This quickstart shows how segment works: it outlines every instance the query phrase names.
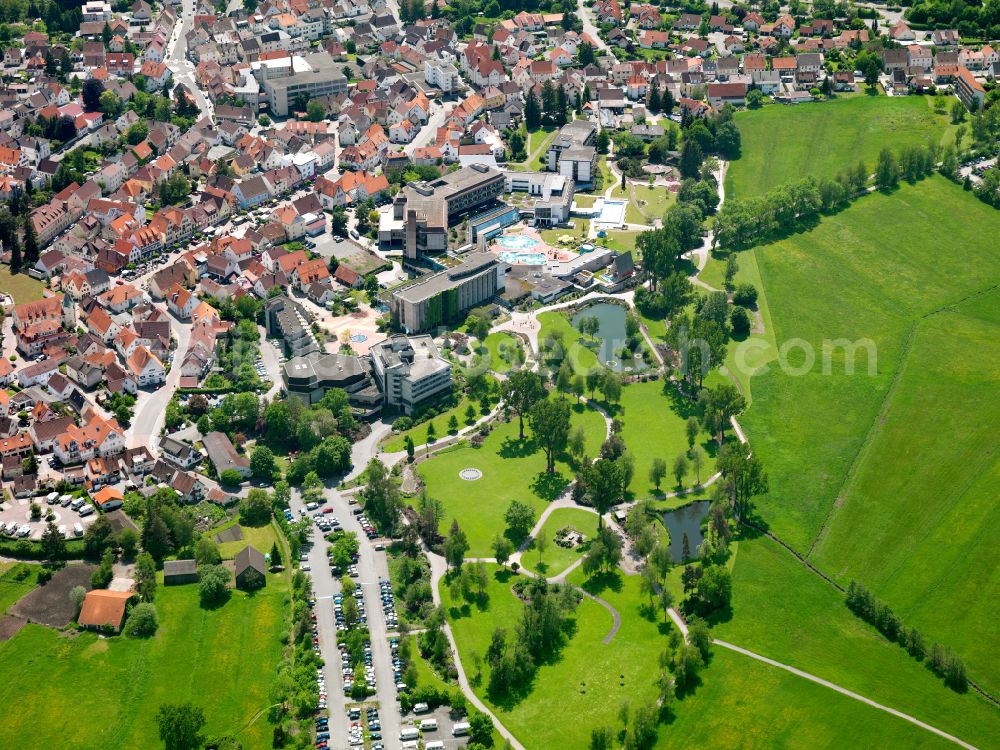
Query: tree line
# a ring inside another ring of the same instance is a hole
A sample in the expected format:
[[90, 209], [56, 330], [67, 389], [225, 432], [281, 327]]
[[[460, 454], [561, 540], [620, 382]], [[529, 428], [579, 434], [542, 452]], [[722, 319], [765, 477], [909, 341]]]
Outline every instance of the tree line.
[[[720, 209], [713, 223], [713, 246], [735, 249], [745, 248], [808, 225], [823, 214], [835, 213], [849, 205], [851, 201], [864, 194], [869, 180], [869, 170], [862, 161], [853, 167], [841, 172], [834, 179], [809, 177], [774, 189], [759, 197], [729, 200]], [[932, 173], [942, 152], [937, 144], [930, 142], [924, 147], [909, 146], [896, 151], [884, 149], [879, 154], [874, 174], [874, 185], [881, 190], [891, 190], [902, 180], [914, 182]]]
[[854, 614], [877, 629], [889, 640], [896, 643], [906, 650], [911, 656], [919, 661], [926, 659], [926, 663], [929, 669], [944, 680], [945, 684], [957, 692], [965, 692], [969, 686], [964, 662], [950, 648], [934, 642], [928, 651], [923, 637], [915, 627], [907, 628], [889, 606], [875, 597], [865, 586], [853, 580], [849, 583], [845, 596], [845, 603]]

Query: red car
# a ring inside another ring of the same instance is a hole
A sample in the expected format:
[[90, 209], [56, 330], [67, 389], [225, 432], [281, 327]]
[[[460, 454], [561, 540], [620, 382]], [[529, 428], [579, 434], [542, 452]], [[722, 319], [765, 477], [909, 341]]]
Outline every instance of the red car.
[[328, 506], [323, 508], [322, 509], [322, 513], [327, 514], [332, 513], [334, 509], [332, 507]]

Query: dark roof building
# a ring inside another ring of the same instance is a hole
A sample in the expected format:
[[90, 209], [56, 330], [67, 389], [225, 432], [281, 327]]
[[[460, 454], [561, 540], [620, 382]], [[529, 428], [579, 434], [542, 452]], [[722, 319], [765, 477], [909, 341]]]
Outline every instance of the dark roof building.
[[168, 585], [188, 583], [196, 582], [198, 578], [196, 561], [192, 559], [185, 560], [169, 560], [164, 562], [163, 570], [164, 576], [164, 584]]
[[254, 590], [266, 586], [266, 562], [263, 554], [253, 547], [248, 545], [236, 555], [235, 562], [236, 587], [243, 590]]

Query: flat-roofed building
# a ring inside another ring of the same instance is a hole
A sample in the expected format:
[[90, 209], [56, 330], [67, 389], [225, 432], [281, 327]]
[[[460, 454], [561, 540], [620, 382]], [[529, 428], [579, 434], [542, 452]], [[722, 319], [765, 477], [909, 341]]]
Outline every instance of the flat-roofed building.
[[452, 388], [451, 364], [440, 355], [430, 335], [415, 336], [396, 335], [371, 347], [372, 372], [383, 394], [384, 403], [410, 415], [420, 406], [434, 401], [451, 392]]
[[536, 226], [547, 227], [568, 221], [575, 191], [575, 184], [572, 178], [549, 172], [526, 172], [507, 170], [505, 174], [507, 192], [523, 192], [534, 197], [533, 214]]
[[505, 288], [505, 266], [495, 254], [488, 252], [479, 252], [470, 255], [465, 261], [455, 267], [422, 277], [410, 285], [394, 290], [390, 297], [390, 309], [393, 320], [405, 330], [412, 333], [426, 330], [455, 319], [467, 310], [490, 301]]
[[461, 215], [475, 210], [494, 201], [503, 194], [505, 183], [503, 174], [498, 170], [484, 165], [474, 164], [429, 182], [419, 182], [407, 186], [396, 195], [391, 213], [383, 215], [379, 229], [379, 242], [383, 249], [402, 248], [407, 259], [416, 259], [420, 253], [440, 253], [447, 250], [449, 223]]
[[291, 61], [282, 65], [268, 65], [269, 60], [257, 64], [254, 74], [263, 90], [262, 100], [266, 100], [272, 113], [278, 116], [287, 116], [290, 109], [294, 107], [297, 97], [304, 96], [308, 99], [334, 95], [346, 92], [348, 88], [348, 82], [341, 65], [336, 63], [327, 55], [322, 52], [304, 57], [294, 56], [287, 59]]
[[597, 124], [587, 120], [577, 120], [563, 125], [547, 152], [547, 169], [572, 179], [579, 185], [592, 185], [596, 173], [597, 153], [595, 146], [597, 132]]

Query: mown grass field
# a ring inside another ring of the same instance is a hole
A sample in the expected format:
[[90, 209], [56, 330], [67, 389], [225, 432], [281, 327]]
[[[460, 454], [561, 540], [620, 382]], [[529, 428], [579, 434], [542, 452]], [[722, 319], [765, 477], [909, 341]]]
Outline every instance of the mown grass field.
[[[549, 577], [558, 575], [582, 558], [589, 547], [589, 541], [596, 537], [598, 522], [597, 514], [584, 509], [568, 508], [560, 508], [553, 511], [541, 529], [540, 536], [544, 536], [548, 542], [539, 564], [539, 556], [537, 550], [530, 550], [521, 557], [521, 566]], [[561, 547], [555, 543], [556, 532], [569, 526], [585, 536], [584, 543], [572, 548]]]
[[[671, 383], [662, 379], [629, 385], [623, 389], [621, 403], [624, 425], [622, 436], [628, 449], [635, 458], [635, 471], [629, 488], [634, 499], [641, 499], [655, 493], [655, 488], [649, 478], [649, 471], [655, 458], [661, 458], [666, 462], [668, 474], [661, 483], [660, 492], [670, 492], [678, 489], [672, 471], [677, 456], [688, 451], [686, 423], [689, 416], [698, 416], [693, 406], [683, 399]], [[700, 481], [704, 481], [714, 473], [716, 445], [709, 435], [701, 432], [696, 444], [702, 447], [704, 463], [700, 471]], [[698, 483], [698, 476], [689, 462], [681, 485], [686, 489]]]
[[[610, 613], [595, 602], [585, 598], [576, 611], [574, 630], [556, 659], [541, 666], [526, 693], [500, 705], [492, 702], [486, 692], [489, 666], [483, 665], [482, 680], [472, 683], [475, 690], [526, 748], [585, 748], [589, 745], [591, 728], [616, 725], [620, 704], [627, 699], [634, 707], [655, 699], [657, 692], [655, 684], [657, 658], [666, 645], [661, 616], [648, 613], [646, 598], [640, 595], [638, 578], [615, 575], [595, 590], [622, 614], [622, 627], [608, 645], [601, 642], [613, 625]], [[513, 628], [520, 618], [522, 605], [509, 590], [514, 578], [501, 572], [491, 578], [486, 608], [452, 602], [447, 586], [442, 585], [443, 606], [451, 624], [461, 657], [471, 679], [475, 678], [472, 653], [485, 654], [495, 627]], [[580, 584], [579, 568], [570, 579]]]
[[[778, 346], [788, 354], [753, 378], [754, 405], [741, 420], [771, 477], [771, 492], [759, 501], [760, 512], [776, 534], [805, 554], [817, 537], [872, 426], [883, 421], [879, 414], [906, 351], [911, 329], [924, 316], [1000, 282], [1000, 260], [991, 241], [1000, 231], [1000, 214], [965, 194], [960, 188], [936, 176], [915, 186], [903, 186], [893, 196], [871, 195], [835, 216], [825, 218], [816, 229], [755, 250]], [[828, 350], [828, 374], [823, 374], [823, 343], [840, 339], [863, 343], [869, 340], [875, 351], [872, 369], [864, 346], [855, 350], [853, 374], [847, 372], [851, 357], [843, 346]], [[806, 372], [803, 343], [812, 349], [816, 359]], [[981, 386], [968, 391], [973, 400], [989, 397]], [[940, 435], [940, 441], [962, 439], [961, 435]], [[905, 465], [910, 457], [899, 454], [895, 460]], [[895, 541], [903, 545], [913, 541], [904, 537]], [[958, 361], [959, 372], [971, 363]]]
[[1000, 640], [996, 601], [1000, 586], [1000, 545], [994, 543], [1000, 532], [1000, 460], [995, 445], [995, 432], [1000, 416], [1000, 292], [993, 290], [919, 321], [908, 356], [868, 447], [860, 454], [855, 471], [841, 493], [846, 500], [836, 508], [812, 554], [814, 562], [846, 582], [855, 577], [877, 591], [906, 622], [962, 652], [973, 675], [996, 693], [1000, 688], [994, 645]]
[[[996, 454], [989, 434], [997, 417], [997, 295], [980, 293], [1000, 282], [1000, 262], [993, 239], [1000, 233], [1000, 215], [937, 176], [889, 196], [871, 195], [837, 216], [825, 218], [815, 230], [755, 250], [779, 346], [795, 337], [812, 344], [818, 358], [808, 375], [796, 376], [770, 363], [768, 371], [753, 378], [754, 404], [741, 420], [770, 475], [771, 491], [759, 501], [760, 513], [776, 534], [844, 583], [858, 577], [929, 641], [950, 645], [965, 660], [971, 677], [996, 691], [1000, 686], [1000, 671], [988, 645], [998, 637], [996, 600], [1000, 587], [995, 540], [1000, 523], [993, 501], [1000, 481]], [[846, 374], [844, 350], [831, 359], [830, 374], [822, 374], [822, 340], [870, 340], [878, 353], [874, 374], [869, 374], [864, 352], [857, 358], [855, 374]], [[790, 357], [793, 364], [802, 364], [801, 350]]]
[[435, 439], [439, 440], [448, 435], [448, 424], [453, 414], [458, 420], [460, 429], [466, 426], [466, 412], [469, 405], [473, 406], [477, 419], [482, 416], [478, 402], [473, 403], [464, 394], [458, 404], [446, 410], [439, 415], [429, 420], [422, 422], [407, 430], [394, 434], [383, 443], [382, 450], [386, 452], [396, 452], [406, 450], [405, 439], [409, 434], [416, 447], [428, 443], [427, 430], [429, 425], [433, 423], [435, 431]]
[[511, 365], [504, 357], [504, 353], [509, 357], [515, 353], [520, 342], [518, 338], [511, 334], [503, 332], [496, 332], [488, 335], [484, 341], [489, 357], [489, 366], [491, 370], [502, 373], [511, 370]]
[[[945, 687], [939, 678], [850, 612], [844, 603], [842, 594], [794, 559], [790, 553], [766, 538], [740, 542], [733, 567], [732, 619], [713, 625], [713, 636], [806, 671], [927, 722], [981, 748], [993, 746], [1000, 733], [1000, 713], [976, 693], [959, 694]], [[856, 741], [868, 747], [884, 746], [859, 733]], [[888, 746], [908, 746], [900, 739]], [[715, 710], [700, 713], [703, 720]], [[905, 724], [896, 722], [901, 733]]]
[[731, 164], [726, 179], [726, 199], [752, 197], [778, 186], [808, 176], [831, 177], [862, 159], [873, 172], [878, 153], [885, 147], [896, 149], [910, 145], [924, 146], [929, 140], [941, 143], [949, 129], [947, 115], [937, 114], [933, 108], [933, 99], [921, 97], [880, 97], [858, 96], [831, 101], [790, 106], [777, 105], [736, 113], [734, 119], [741, 133], [742, 157]]
[[12, 275], [8, 266], [4, 265], [0, 267], [0, 292], [9, 294], [13, 297], [16, 304], [42, 299], [45, 286], [41, 281], [31, 278], [24, 273], [20, 273]]
[[954, 748], [951, 743], [900, 719], [784, 671], [718, 647], [713, 652], [710, 663], [701, 674], [701, 686], [674, 707], [674, 720], [661, 731], [657, 749], [727, 747], [766, 750], [777, 748], [801, 749], [859, 747]]
[[[234, 559], [238, 552], [249, 545], [266, 555], [270, 553], [273, 545], [278, 539], [279, 532], [273, 520], [270, 524], [259, 527], [252, 527], [241, 525], [243, 536], [241, 540], [223, 543], [218, 546], [223, 559]], [[213, 533], [218, 533], [218, 528]]]
[[235, 590], [227, 603], [213, 611], [200, 608], [196, 584], [158, 588], [155, 602], [161, 626], [153, 639], [101, 638], [90, 632], [70, 636], [30, 623], [13, 638], [0, 644], [0, 699], [5, 707], [0, 727], [0, 748], [58, 747], [71, 749], [160, 747], [155, 717], [160, 704], [191, 701], [203, 708], [207, 721], [204, 733], [209, 738], [232, 734], [247, 748], [270, 747], [272, 728], [267, 721], [268, 694], [283, 649], [279, 638], [288, 628], [288, 586], [283, 577], [269, 575], [267, 587], [251, 596]]
[[[469, 557], [492, 557], [491, 543], [495, 536], [503, 533], [506, 527], [504, 515], [511, 502], [516, 499], [529, 505], [539, 514], [550, 500], [572, 479], [573, 471], [562, 456], [556, 463], [557, 474], [546, 475], [544, 452], [533, 444], [526, 420], [524, 441], [518, 440], [518, 426], [516, 417], [507, 423], [499, 423], [479, 449], [467, 445], [442, 453], [419, 465], [419, 472], [425, 483], [428, 496], [441, 501], [445, 510], [441, 532], [446, 533], [456, 517], [470, 544]], [[595, 455], [605, 437], [605, 422], [599, 413], [582, 405], [573, 404], [572, 429], [579, 425], [584, 428], [588, 455]], [[466, 468], [479, 468], [484, 475], [474, 482], [459, 479], [459, 472]]]

